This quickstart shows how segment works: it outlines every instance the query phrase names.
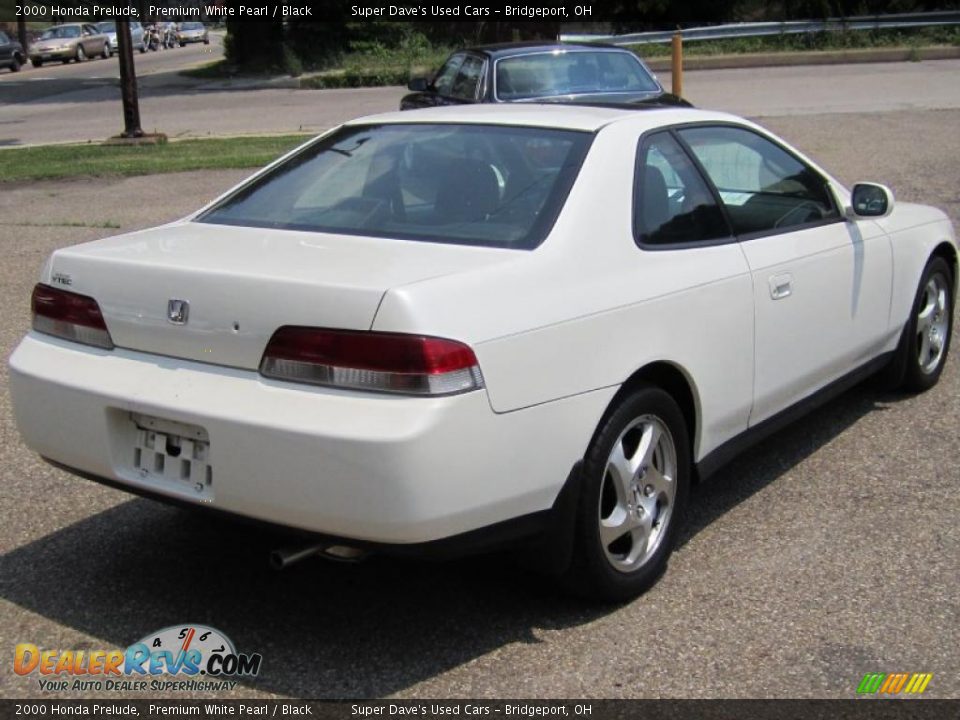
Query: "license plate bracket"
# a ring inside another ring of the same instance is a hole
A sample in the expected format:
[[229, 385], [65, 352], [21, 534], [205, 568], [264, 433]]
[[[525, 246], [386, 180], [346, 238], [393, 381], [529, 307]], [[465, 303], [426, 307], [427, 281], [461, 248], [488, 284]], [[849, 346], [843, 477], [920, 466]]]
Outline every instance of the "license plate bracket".
[[187, 495], [195, 500], [213, 501], [213, 470], [210, 461], [210, 443], [207, 431], [199, 426], [131, 412], [130, 419], [136, 427], [134, 445], [132, 451], [132, 467], [139, 479]]

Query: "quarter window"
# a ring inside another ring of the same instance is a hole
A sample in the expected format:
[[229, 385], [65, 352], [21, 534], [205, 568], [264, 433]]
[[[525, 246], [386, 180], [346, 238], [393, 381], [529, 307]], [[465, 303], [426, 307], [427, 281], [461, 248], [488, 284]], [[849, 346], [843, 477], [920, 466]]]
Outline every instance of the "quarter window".
[[679, 131], [680, 136], [686, 141], [719, 192], [735, 232], [739, 235], [776, 231], [840, 218], [824, 179], [816, 172], [779, 146], [756, 133], [740, 128], [717, 126], [684, 128]]
[[721, 211], [712, 194], [693, 163], [679, 144], [668, 132], [653, 134], [642, 145], [639, 152], [635, 185], [634, 220], [636, 238], [640, 244], [655, 245], [706, 242], [729, 237], [730, 233]]

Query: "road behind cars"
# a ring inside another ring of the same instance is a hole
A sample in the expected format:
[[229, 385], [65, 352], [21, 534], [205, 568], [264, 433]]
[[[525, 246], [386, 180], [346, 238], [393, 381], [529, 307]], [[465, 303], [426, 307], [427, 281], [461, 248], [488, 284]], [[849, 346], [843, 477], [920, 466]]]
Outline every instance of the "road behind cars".
[[[186, 63], [218, 58], [223, 54], [215, 35], [210, 46], [192, 45], [174, 50], [135, 56], [143, 93], [140, 104], [143, 129], [161, 131], [172, 137], [291, 132], [320, 132], [359, 115], [395, 110], [407, 88], [397, 87], [321, 90], [301, 90], [276, 87], [243, 90], [245, 83], [211, 82], [185, 78], [176, 74]], [[746, 116], [785, 116], [798, 114], [884, 112], [894, 110], [960, 108], [960, 59], [912, 63], [907, 62], [830, 66], [799, 66], [687, 72], [684, 77], [685, 96], [698, 107], [727, 111]], [[115, 134], [122, 124], [116, 61], [85, 63], [53, 68], [44, 82], [34, 81], [36, 70], [14, 74], [0, 72], [0, 145], [99, 140]], [[660, 74], [660, 81], [668, 90], [671, 85], [669, 75]], [[58, 80], [68, 75], [79, 82], [62, 83]]]
[[[418, 697], [852, 696], [865, 671], [932, 671], [926, 696], [959, 697], [960, 541], [956, 428], [960, 422], [960, 357], [956, 346], [938, 387], [923, 396], [901, 399], [861, 385], [742, 457], [693, 494], [691, 523], [665, 577], [651, 592], [625, 607], [590, 608], [565, 599], [536, 577], [494, 558], [439, 565], [376, 559], [358, 567], [306, 562], [281, 575], [266, 569], [266, 553], [278, 539], [96, 486], [45, 466], [19, 443], [10, 415], [5, 365], [0, 366], [0, 490], [5, 509], [0, 535], [0, 649], [22, 642], [65, 648], [120, 648], [156, 629], [185, 621], [205, 622], [228, 633], [242, 650], [264, 654], [263, 674], [235, 697], [270, 694], [327, 697], [387, 695]], [[29, 325], [28, 298], [41, 262], [53, 248], [177, 218], [247, 174], [229, 171], [108, 180], [35, 183], [0, 191], [0, 243], [6, 259], [0, 268], [0, 345], [6, 357]], [[958, 110], [863, 115], [813, 115], [768, 119], [765, 125], [820, 160], [843, 181], [873, 180], [890, 184], [898, 198], [941, 206], [960, 225]], [[40, 695], [35, 681], [16, 677], [7, 664], [0, 675], [0, 697]]]

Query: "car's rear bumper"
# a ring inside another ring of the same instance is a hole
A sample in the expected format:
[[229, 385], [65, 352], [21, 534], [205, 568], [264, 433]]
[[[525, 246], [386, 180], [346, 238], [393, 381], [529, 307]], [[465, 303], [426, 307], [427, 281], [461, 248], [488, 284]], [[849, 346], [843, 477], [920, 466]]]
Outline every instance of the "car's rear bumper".
[[[494, 414], [484, 391], [440, 398], [411, 398], [338, 391], [266, 380], [257, 373], [118, 349], [105, 351], [30, 333], [10, 357], [10, 384], [16, 421], [27, 444], [53, 462], [130, 489], [324, 535], [387, 544], [427, 543], [550, 509], [571, 469], [582, 455], [597, 420], [612, 395], [613, 389], [590, 393], [511, 413]], [[210, 486], [197, 491], [192, 481], [145, 473], [132, 460], [138, 431], [131, 414], [202, 428], [209, 440]]]

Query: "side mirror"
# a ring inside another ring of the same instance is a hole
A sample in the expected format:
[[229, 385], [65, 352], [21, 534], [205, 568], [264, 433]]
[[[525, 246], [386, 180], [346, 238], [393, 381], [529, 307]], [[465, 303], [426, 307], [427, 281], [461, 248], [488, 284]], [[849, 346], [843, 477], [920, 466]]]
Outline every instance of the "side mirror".
[[892, 212], [894, 201], [893, 193], [886, 186], [870, 183], [856, 183], [851, 193], [851, 206], [846, 214], [851, 218], [860, 218], [864, 217], [875, 218], [885, 217]]
[[409, 81], [408, 85], [408, 89], [415, 92], [422, 92], [427, 90], [429, 85], [427, 79], [422, 77], [413, 78]]

